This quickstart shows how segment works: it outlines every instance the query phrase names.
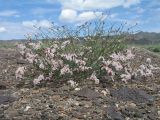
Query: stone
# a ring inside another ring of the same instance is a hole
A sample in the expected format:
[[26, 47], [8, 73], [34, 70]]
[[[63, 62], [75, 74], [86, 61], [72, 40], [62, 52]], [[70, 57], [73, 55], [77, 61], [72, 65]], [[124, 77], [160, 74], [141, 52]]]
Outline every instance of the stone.
[[121, 88], [117, 90], [111, 90], [111, 96], [115, 97], [119, 100], [128, 101], [132, 101], [136, 103], [143, 103], [152, 102], [154, 101], [154, 97], [148, 94], [144, 91], [139, 89], [134, 88], [130, 89], [132, 88], [122, 87], [124, 88]]
[[7, 87], [6, 88], [7, 84], [1, 81], [0, 84], [0, 90], [4, 90], [8, 88]]
[[158, 111], [158, 116], [160, 116], [160, 111]]
[[83, 97], [90, 99], [95, 99], [100, 97], [101, 96], [100, 93], [96, 92], [95, 91], [88, 88], [84, 88], [80, 90], [75, 92], [76, 93], [72, 93], [76, 96]]
[[117, 107], [112, 106], [104, 109], [104, 113], [103, 120], [125, 120], [122, 116], [120, 112], [115, 108]]
[[27, 62], [25, 60], [21, 59], [17, 59], [17, 64], [27, 64]]
[[15, 101], [16, 99], [16, 98], [8, 96], [0, 96], [0, 105], [3, 104], [7, 104]]

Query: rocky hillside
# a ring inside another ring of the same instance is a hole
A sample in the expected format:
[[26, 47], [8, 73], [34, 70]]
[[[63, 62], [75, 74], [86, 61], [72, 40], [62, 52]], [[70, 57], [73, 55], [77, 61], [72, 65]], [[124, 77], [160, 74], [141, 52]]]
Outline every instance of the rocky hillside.
[[152, 32], [153, 33], [145, 32], [140, 32], [134, 35], [134, 39], [131, 43], [144, 45], [145, 44], [158, 44], [156, 43], [160, 44], [160, 33], [156, 33]]

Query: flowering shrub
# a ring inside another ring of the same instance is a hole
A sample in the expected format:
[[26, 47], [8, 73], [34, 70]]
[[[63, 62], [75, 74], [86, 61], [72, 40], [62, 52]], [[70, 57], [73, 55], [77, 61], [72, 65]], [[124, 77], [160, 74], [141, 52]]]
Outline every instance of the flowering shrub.
[[[83, 27], [79, 27], [75, 30], [70, 30], [64, 27], [59, 28], [55, 27], [50, 29], [53, 32], [57, 33], [53, 40], [30, 41], [24, 44], [18, 44], [18, 50], [25, 60], [29, 62], [32, 66], [32, 69], [34, 69], [35, 73], [33, 80], [34, 85], [40, 84], [43, 82], [62, 80], [68, 82], [72, 87], [76, 87], [79, 83], [75, 83], [81, 80], [92, 80], [95, 84], [99, 84], [104, 77], [113, 81], [117, 80], [121, 80], [125, 82], [137, 77], [144, 77], [153, 76], [152, 70], [156, 68], [151, 65], [150, 57], [147, 59], [145, 64], [133, 69], [131, 66], [131, 63], [135, 56], [132, 52], [132, 49], [127, 49], [129, 50], [124, 51], [125, 45], [124, 47], [123, 41], [127, 39], [127, 36], [121, 31], [118, 32], [119, 28], [114, 30], [111, 28], [110, 33], [105, 33], [104, 27], [102, 23], [97, 26], [92, 31], [89, 31], [91, 28], [86, 24], [82, 25]], [[16, 79], [22, 79], [25, 74], [25, 70], [26, 71], [31, 69], [25, 66], [26, 67], [19, 67], [16, 72]], [[87, 34], [83, 31], [88, 31]], [[56, 36], [60, 36], [59, 38]], [[84, 36], [81, 35], [84, 34]], [[108, 37], [105, 36], [108, 35]]]
[[[132, 52], [132, 49], [127, 49], [126, 51], [118, 52], [114, 52], [108, 56], [104, 54], [100, 54], [95, 49], [94, 43], [93, 46], [88, 46], [85, 44], [78, 44], [70, 43], [72, 42], [68, 40], [63, 42], [61, 41], [52, 41], [52, 44], [48, 46], [43, 42], [41, 41], [33, 43], [30, 42], [24, 45], [21, 44], [17, 46], [22, 56], [31, 64], [34, 66], [35, 71], [40, 71], [41, 74], [37, 77], [33, 79], [33, 83], [36, 85], [41, 83], [41, 81], [46, 81], [63, 80], [61, 79], [68, 81], [68, 83], [70, 83], [72, 87], [79, 85], [73, 81], [86, 80], [90, 80], [94, 81], [95, 84], [99, 84], [102, 77], [103, 76], [107, 76], [109, 80], [110, 79], [114, 81], [117, 80], [121, 80], [125, 82], [126, 83], [130, 80], [136, 77], [152, 77], [153, 75], [152, 70], [158, 68], [153, 67], [151, 64], [151, 59], [147, 57], [146, 63], [142, 65], [135, 69], [131, 68], [131, 63], [135, 56]], [[26, 70], [26, 67], [19, 67], [16, 72], [16, 78], [21, 80]], [[98, 53], [100, 57], [96, 57]], [[70, 50], [74, 47], [75, 47], [74, 50]]]

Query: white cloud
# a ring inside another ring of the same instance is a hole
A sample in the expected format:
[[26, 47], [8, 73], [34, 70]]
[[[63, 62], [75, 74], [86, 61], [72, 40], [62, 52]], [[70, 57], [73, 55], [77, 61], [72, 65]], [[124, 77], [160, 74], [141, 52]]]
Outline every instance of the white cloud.
[[39, 27], [48, 28], [52, 27], [52, 23], [50, 21], [46, 20], [42, 20], [40, 21], [39, 21], [38, 25]]
[[120, 6], [126, 7], [130, 7], [131, 5], [135, 5], [141, 2], [139, 1], [141, 0], [111, 0], [113, 1], [109, 0], [59, 0], [62, 5], [63, 8], [66, 9], [82, 10], [86, 10], [101, 9], [108, 9]]
[[12, 16], [19, 17], [19, 15], [18, 11], [14, 10], [8, 10], [4, 11], [0, 11], [0, 16], [4, 17], [8, 17]]
[[0, 27], [0, 33], [6, 32], [7, 31], [5, 27]]
[[84, 22], [92, 20], [98, 18], [102, 16], [102, 12], [95, 12], [89, 11], [87, 12], [83, 12], [77, 16], [77, 21], [82, 22]]
[[61, 12], [60, 17], [59, 15], [59, 19], [63, 22], [70, 22], [68, 23], [78, 22], [82, 23], [85, 22], [95, 19], [102, 16], [102, 12], [95, 12], [91, 11], [81, 12], [79, 15], [78, 12], [76, 10], [68, 9], [63, 9]]
[[34, 26], [39, 27], [45, 28], [49, 28], [53, 25], [52, 24], [50, 21], [46, 20], [36, 21], [38, 20], [34, 20], [30, 21], [24, 21], [23, 20], [22, 25], [29, 28], [33, 28]]
[[59, 17], [60, 20], [63, 21], [68, 22], [72, 22], [76, 21], [77, 15], [77, 11], [70, 9], [63, 9], [61, 12], [60, 16]]
[[81, 12], [83, 11], [79, 12], [75, 11], [77, 10], [67, 9], [63, 9], [60, 15], [59, 19], [63, 22], [66, 23], [64, 22], [68, 23], [66, 22], [71, 23], [75, 23], [79, 25], [79, 24], [83, 24], [85, 22], [97, 19], [117, 19], [116, 17], [119, 15], [116, 13], [110, 14], [106, 15], [108, 14], [103, 14], [103, 12], [97, 11], [98, 12], [89, 11]]

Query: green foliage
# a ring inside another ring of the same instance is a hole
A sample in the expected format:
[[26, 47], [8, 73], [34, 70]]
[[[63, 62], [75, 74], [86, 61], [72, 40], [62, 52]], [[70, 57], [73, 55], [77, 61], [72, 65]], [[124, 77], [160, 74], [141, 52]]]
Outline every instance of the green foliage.
[[160, 44], [153, 44], [149, 45], [145, 45], [141, 47], [143, 47], [151, 51], [156, 53], [160, 53]]

